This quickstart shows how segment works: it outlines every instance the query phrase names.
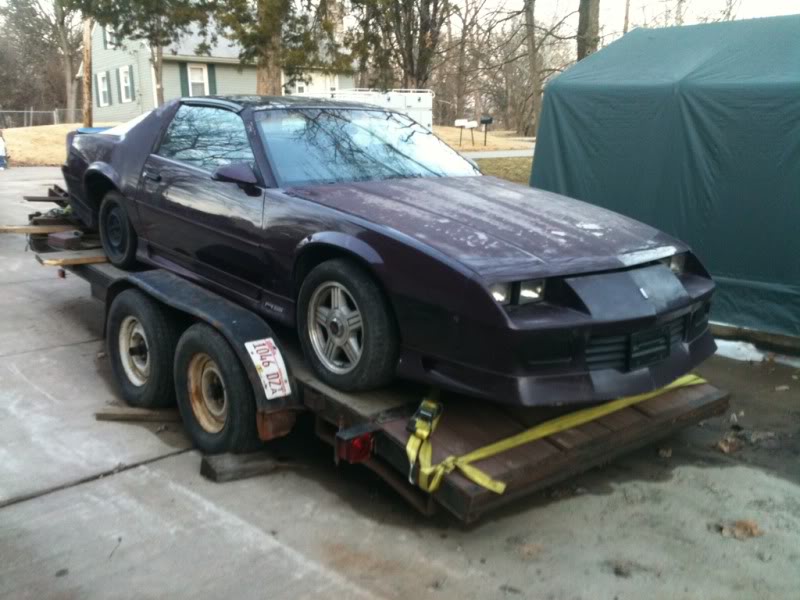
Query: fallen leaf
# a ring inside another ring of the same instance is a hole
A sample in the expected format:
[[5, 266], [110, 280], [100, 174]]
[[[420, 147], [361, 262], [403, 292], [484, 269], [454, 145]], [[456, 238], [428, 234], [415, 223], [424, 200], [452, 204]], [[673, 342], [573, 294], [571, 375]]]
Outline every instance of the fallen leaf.
[[528, 544], [523, 544], [518, 547], [518, 552], [521, 557], [525, 559], [532, 559], [537, 557], [544, 549], [543, 545], [532, 543], [526, 543]]
[[763, 536], [764, 532], [761, 530], [756, 522], [752, 520], [738, 520], [731, 523], [717, 523], [716, 528], [723, 537], [732, 537], [738, 540], [743, 540], [751, 538]]
[[724, 438], [718, 441], [716, 445], [717, 449], [718, 449], [725, 454], [730, 454], [740, 450], [743, 444], [741, 440], [731, 435], [729, 435]]
[[778, 392], [783, 392], [788, 391], [790, 390], [790, 386], [786, 385], [780, 385], [775, 387], [775, 391]]

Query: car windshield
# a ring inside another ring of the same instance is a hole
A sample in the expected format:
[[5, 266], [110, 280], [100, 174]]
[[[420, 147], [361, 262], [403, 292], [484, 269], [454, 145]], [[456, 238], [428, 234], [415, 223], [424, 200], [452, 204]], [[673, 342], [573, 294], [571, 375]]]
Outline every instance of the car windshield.
[[256, 113], [260, 131], [279, 185], [284, 186], [420, 177], [469, 176], [481, 174], [474, 166], [439, 139], [429, 130], [402, 114], [380, 110], [360, 109], [305, 108], [301, 109], [270, 109]]

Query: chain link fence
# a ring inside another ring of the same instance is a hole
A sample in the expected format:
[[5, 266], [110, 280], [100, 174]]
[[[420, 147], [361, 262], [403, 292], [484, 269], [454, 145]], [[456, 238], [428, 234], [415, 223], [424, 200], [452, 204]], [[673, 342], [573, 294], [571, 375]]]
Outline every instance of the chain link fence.
[[70, 123], [78, 123], [82, 122], [82, 109], [74, 109], [58, 108], [51, 111], [21, 110], [0, 110], [0, 129], [9, 128], [38, 126]]

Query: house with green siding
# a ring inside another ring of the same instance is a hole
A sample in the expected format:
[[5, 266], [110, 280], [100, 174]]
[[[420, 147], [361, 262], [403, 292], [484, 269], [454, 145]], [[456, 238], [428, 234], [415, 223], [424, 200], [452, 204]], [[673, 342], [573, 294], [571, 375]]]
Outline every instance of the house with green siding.
[[[95, 24], [92, 34], [92, 66], [94, 97], [94, 121], [99, 122], [125, 122], [157, 106], [155, 75], [150, 59], [150, 50], [145, 42], [120, 40], [107, 28]], [[256, 70], [254, 66], [240, 64], [239, 49], [232, 42], [221, 38], [209, 55], [198, 55], [195, 51], [202, 39], [197, 35], [191, 33], [182, 37], [178, 43], [164, 49], [162, 81], [165, 101], [179, 97], [214, 95], [254, 94], [256, 90]], [[352, 75], [331, 75], [312, 71], [306, 75], [308, 80], [283, 87], [285, 93], [328, 92], [355, 88]]]

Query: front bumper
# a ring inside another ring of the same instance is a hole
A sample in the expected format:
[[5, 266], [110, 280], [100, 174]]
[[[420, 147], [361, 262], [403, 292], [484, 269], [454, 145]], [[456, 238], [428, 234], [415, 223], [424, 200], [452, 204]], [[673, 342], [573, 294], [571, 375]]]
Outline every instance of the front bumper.
[[567, 282], [580, 302], [581, 310], [556, 306], [530, 307], [510, 317], [508, 328], [500, 329], [461, 322], [459, 338], [450, 352], [437, 358], [409, 350], [403, 352], [399, 370], [401, 375], [465, 394], [504, 404], [528, 406], [552, 406], [598, 402], [658, 389], [690, 371], [715, 352], [716, 346], [708, 324], [713, 282], [706, 277], [688, 276], [679, 282], [666, 268], [655, 267], [642, 278], [643, 271], [593, 275]]

